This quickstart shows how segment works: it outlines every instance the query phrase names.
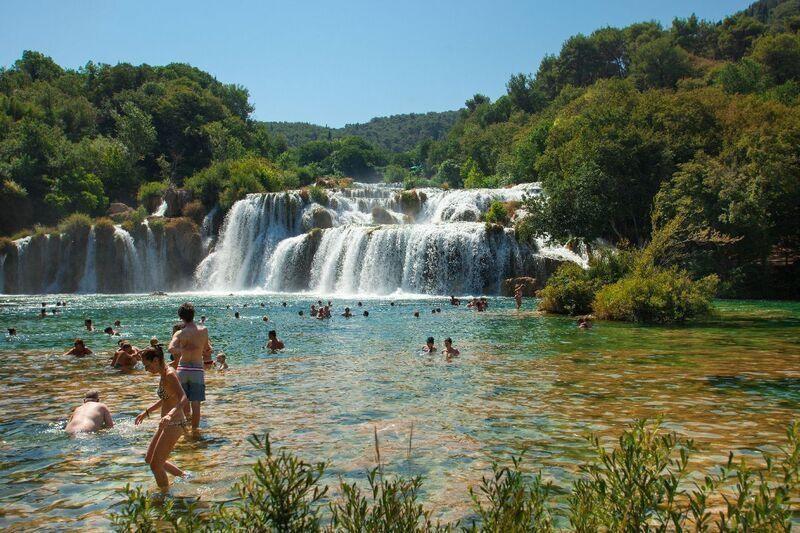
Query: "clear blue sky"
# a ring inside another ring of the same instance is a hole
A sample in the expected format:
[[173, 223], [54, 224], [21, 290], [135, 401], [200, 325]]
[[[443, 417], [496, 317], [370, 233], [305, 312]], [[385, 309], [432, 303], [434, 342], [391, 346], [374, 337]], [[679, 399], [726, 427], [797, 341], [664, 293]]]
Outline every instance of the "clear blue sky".
[[28, 48], [50, 55], [63, 67], [77, 68], [91, 61], [115, 64], [119, 62], [159, 64], [184, 61], [207, 71], [222, 81], [248, 87], [258, 120], [302, 121], [339, 127], [350, 122], [363, 122], [375, 116], [456, 109], [477, 91], [494, 98], [502, 94], [508, 77], [515, 72], [535, 72], [544, 53], [557, 53], [563, 40], [576, 33], [587, 33], [606, 25], [621, 26], [644, 20], [657, 20], [668, 26], [674, 17], [694, 14], [713, 21], [748, 6], [749, 0], [639, 0], [417, 1], [273, 1], [147, 0], [127, 1], [101, 0], [3, 0], [0, 9], [0, 65], [9, 66]]

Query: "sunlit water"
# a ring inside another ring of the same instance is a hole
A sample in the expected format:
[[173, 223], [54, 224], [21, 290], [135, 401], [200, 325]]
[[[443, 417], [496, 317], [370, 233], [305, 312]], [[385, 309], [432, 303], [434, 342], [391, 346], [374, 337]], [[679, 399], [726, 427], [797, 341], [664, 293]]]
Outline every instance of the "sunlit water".
[[[57, 317], [37, 318], [42, 297], [3, 297], [0, 315], [2, 328], [17, 327], [19, 337], [0, 340], [0, 527], [58, 529], [65, 527], [107, 528], [110, 509], [122, 499], [115, 491], [128, 483], [155, 486], [142, 457], [156, 424], [155, 418], [136, 428], [132, 418], [155, 400], [156, 378], [139, 369], [127, 375], [105, 366], [118, 338], [82, 331], [83, 318], [91, 317], [101, 329], [120, 318], [124, 335], [142, 348], [153, 334], [166, 342], [180, 302], [190, 298], [207, 321], [215, 348], [227, 353], [231, 368], [227, 373], [208, 372], [201, 441], [181, 440], [173, 455], [174, 462], [193, 473], [192, 479], [175, 483], [173, 494], [217, 501], [230, 498], [233, 483], [257, 457], [247, 441], [248, 434], [269, 432], [278, 447], [287, 447], [309, 460], [329, 460], [327, 483], [364, 478], [364, 471], [375, 464], [373, 432], [377, 428], [382, 460], [393, 473], [424, 475], [424, 502], [441, 519], [469, 516], [467, 487], [479, 481], [493, 461], [527, 449], [526, 464], [561, 485], [567, 484], [589, 452], [583, 437], [589, 430], [613, 437], [635, 418], [663, 415], [669, 427], [701, 443], [699, 463], [723, 462], [729, 449], [749, 455], [782, 442], [785, 428], [800, 404], [800, 303], [719, 302], [718, 317], [693, 326], [657, 328], [599, 322], [591, 331], [578, 330], [571, 319], [537, 316], [530, 300], [519, 313], [508, 299], [493, 299], [486, 314], [450, 306], [445, 299], [365, 300], [363, 309], [353, 300], [336, 300], [333, 320], [319, 321], [297, 314], [317, 297], [250, 295], [228, 296], [49, 296], [48, 310], [63, 297], [70, 303]], [[117, 427], [97, 434], [69, 438], [63, 431], [68, 415], [89, 388], [98, 390], [113, 412]], [[438, 340], [451, 335], [463, 356], [450, 364], [419, 352], [428, 334]], [[96, 354], [82, 360], [60, 355], [79, 335]], [[270, 355], [263, 350], [268, 330], [275, 328], [288, 347], [282, 354]], [[338, 317], [346, 304], [370, 317]]]

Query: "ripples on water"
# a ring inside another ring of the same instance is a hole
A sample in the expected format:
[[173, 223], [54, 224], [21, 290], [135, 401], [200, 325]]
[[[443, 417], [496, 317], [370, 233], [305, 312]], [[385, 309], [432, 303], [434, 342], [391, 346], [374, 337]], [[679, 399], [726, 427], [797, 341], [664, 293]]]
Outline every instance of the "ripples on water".
[[[180, 441], [173, 455], [174, 462], [195, 474], [190, 481], [177, 481], [173, 493], [216, 501], [230, 497], [230, 487], [257, 457], [245, 438], [268, 430], [279, 447], [286, 446], [309, 460], [329, 460], [328, 483], [364, 478], [364, 470], [374, 464], [373, 427], [378, 429], [382, 458], [391, 472], [425, 475], [424, 498], [439, 518], [454, 519], [468, 513], [467, 487], [478, 482], [493, 461], [527, 449], [526, 463], [557, 483], [566, 483], [588, 453], [583, 436], [590, 430], [611, 438], [634, 418], [663, 415], [669, 427], [701, 442], [700, 463], [723, 462], [729, 449], [749, 453], [783, 441], [784, 429], [800, 405], [800, 304], [720, 302], [720, 316], [699, 325], [666, 328], [599, 323], [588, 332], [576, 329], [573, 320], [514, 311], [508, 299], [493, 299], [490, 311], [482, 314], [449, 306], [445, 300], [365, 300], [363, 309], [353, 300], [335, 300], [335, 317], [327, 322], [297, 316], [315, 297], [260, 295], [215, 296], [192, 295], [199, 316], [205, 314], [215, 348], [228, 353], [230, 372], [208, 372], [202, 441]], [[66, 298], [70, 303], [57, 317], [36, 318], [42, 297], [7, 297], [0, 300], [2, 328], [17, 327], [20, 336], [0, 342], [0, 526], [20, 528], [108, 527], [108, 509], [121, 500], [115, 491], [127, 483], [155, 486], [142, 457], [157, 422], [153, 419], [136, 428], [132, 418], [155, 399], [157, 380], [140, 369], [126, 375], [105, 366], [118, 338], [82, 331], [83, 318], [92, 318], [100, 330], [120, 318], [124, 336], [142, 348], [153, 334], [167, 342], [182, 297], [124, 296], [48, 296], [49, 303]], [[62, 432], [68, 415], [89, 388], [97, 389], [114, 414], [116, 426], [99, 434], [68, 437]], [[419, 352], [428, 334], [438, 340], [451, 335], [463, 355], [451, 364]], [[95, 353], [79, 360], [60, 356], [79, 335]], [[282, 354], [270, 355], [263, 351], [269, 329], [275, 328], [288, 347]], [[337, 316], [347, 304], [359, 315], [348, 320]], [[412, 455], [406, 451], [413, 423]], [[442, 314], [430, 314], [432, 307], [442, 307]]]

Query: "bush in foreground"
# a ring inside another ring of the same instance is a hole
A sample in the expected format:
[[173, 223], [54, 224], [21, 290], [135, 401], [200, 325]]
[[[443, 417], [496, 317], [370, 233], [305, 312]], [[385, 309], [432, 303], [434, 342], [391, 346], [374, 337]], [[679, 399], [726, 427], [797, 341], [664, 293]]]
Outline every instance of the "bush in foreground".
[[540, 473], [532, 476], [522, 471], [520, 458], [513, 458], [509, 466], [492, 465], [492, 475], [483, 478], [476, 490], [471, 488], [472, 516], [467, 523], [436, 524], [419, 500], [422, 478], [407, 479], [385, 475], [380, 465], [367, 473], [369, 489], [364, 494], [357, 484], [340, 483], [338, 496], [323, 504], [329, 488], [319, 484], [327, 464], [307, 462], [284, 450], [274, 453], [268, 436], [249, 440], [265, 454], [236, 485], [237, 496], [233, 501], [203, 508], [196, 502], [154, 501], [139, 488], [124, 487], [125, 500], [111, 518], [117, 531], [143, 531], [172, 530], [178, 532], [234, 530], [263, 531], [428, 532], [432, 531], [509, 532], [548, 532], [563, 528], [583, 533], [599, 531], [790, 531], [792, 523], [792, 498], [797, 498], [800, 487], [800, 425], [792, 422], [787, 429], [787, 445], [775, 456], [764, 455], [763, 468], [755, 469], [730, 455], [726, 464], [704, 473], [690, 470], [690, 458], [696, 447], [693, 441], [661, 430], [659, 423], [636, 422], [621, 434], [614, 449], [607, 449], [596, 435], [587, 438], [595, 451], [593, 460], [581, 466], [578, 478], [558, 496], [550, 483], [545, 483]]

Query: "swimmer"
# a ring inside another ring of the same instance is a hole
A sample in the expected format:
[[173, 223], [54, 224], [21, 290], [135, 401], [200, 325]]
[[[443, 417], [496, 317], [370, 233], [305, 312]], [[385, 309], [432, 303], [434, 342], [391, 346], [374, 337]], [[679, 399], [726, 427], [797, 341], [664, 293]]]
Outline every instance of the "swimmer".
[[349, 307], [345, 307], [344, 313], [343, 313], [340, 315], [346, 318], [349, 318], [353, 316]]
[[395, 302], [390, 302], [390, 306], [395, 306]]
[[[164, 357], [161, 346], [147, 348], [142, 353], [142, 359], [147, 371], [160, 377], [157, 393], [159, 400], [144, 410], [135, 420], [135, 425], [139, 425], [154, 412], [160, 409], [161, 417], [159, 424], [147, 450], [144, 461], [149, 465], [158, 486], [162, 491], [166, 491], [169, 486], [168, 473], [181, 478], [185, 473], [168, 460], [169, 456], [177, 442], [184, 433], [186, 428], [187, 422], [184, 412], [189, 403], [177, 371], [164, 363]], [[195, 327], [190, 329], [194, 332]]]
[[460, 304], [460, 300], [454, 297], [456, 296], [452, 295], [450, 297], [450, 304], [453, 306], [459, 306]]
[[194, 307], [191, 303], [187, 302], [180, 306], [178, 313], [179, 318], [183, 321], [183, 325], [173, 336], [168, 347], [168, 351], [176, 356], [177, 364], [176, 375], [188, 401], [184, 406], [184, 414], [188, 417], [191, 412], [192, 431], [196, 432], [199, 427], [201, 415], [201, 402], [205, 401], [204, 361], [208, 359], [212, 351], [207, 328], [195, 324], [194, 319], [195, 314]]
[[592, 323], [590, 319], [586, 317], [582, 317], [578, 319], [578, 328], [581, 329], [588, 329], [592, 328]]
[[432, 337], [428, 337], [426, 341], [426, 345], [422, 348], [423, 352], [429, 353], [433, 353], [437, 351], [437, 349], [434, 344], [434, 338]]
[[139, 350], [132, 346], [129, 341], [121, 341], [120, 349], [115, 352], [111, 362], [110, 366], [126, 370], [130, 370], [135, 366], [139, 359]]
[[361, 301], [360, 300], [357, 304], [358, 307], [362, 307], [362, 305], [363, 305]]
[[44, 309], [43, 307], [40, 312], [40, 316], [41, 318], [45, 318], [47, 316], [45, 307]]
[[265, 306], [265, 304], [264, 303], [260, 303], [260, 307], [264, 308]]
[[154, 347], [158, 345], [159, 343], [157, 337], [153, 336], [150, 340], [149, 342], [151, 347]]
[[65, 356], [70, 355], [78, 357], [83, 357], [94, 353], [86, 347], [84, 341], [81, 339], [75, 339], [73, 348], [64, 353]]
[[271, 330], [268, 334], [269, 339], [267, 344], [267, 348], [269, 349], [271, 353], [275, 353], [279, 350], [286, 348], [284, 342], [278, 339], [275, 330]]
[[419, 311], [415, 311], [413, 314], [413, 315], [415, 318], [419, 318], [420, 314]]
[[287, 307], [287, 302], [283, 301], [285, 302], [282, 302], [282, 306], [285, 307]]
[[204, 316], [201, 316], [200, 324], [205, 324], [206, 320], [206, 316], [202, 315]]
[[240, 318], [240, 314], [238, 311], [234, 313], [234, 317], [235, 319], [239, 319]]
[[451, 361], [452, 358], [460, 355], [460, 351], [452, 347], [452, 339], [449, 337], [444, 340], [444, 345], [445, 347], [442, 352], [448, 362]]
[[94, 329], [93, 324], [91, 319], [85, 319], [84, 324], [86, 330], [89, 331], [94, 331]]
[[365, 310], [363, 313], [364, 318], [369, 316], [369, 311]]
[[113, 325], [118, 328], [121, 327], [121, 321], [119, 320], [115, 320]]
[[16, 328], [8, 328], [8, 335], [13, 337], [17, 335], [17, 331]]
[[301, 311], [298, 311], [298, 315], [301, 317], [304, 317], [304, 313], [303, 310], [299, 310]]
[[65, 431], [70, 434], [93, 432], [99, 431], [101, 429], [114, 427], [114, 423], [110, 411], [106, 405], [100, 402], [99, 395], [96, 391], [88, 391], [84, 397], [82, 405], [75, 408], [69, 418]]
[[267, 322], [269, 321], [269, 317], [265, 315], [264, 317], [263, 315], [262, 321], [266, 323]]
[[216, 365], [215, 365], [217, 370], [225, 370], [229, 369], [229, 366], [226, 361], [226, 355], [223, 353], [219, 353], [216, 358]]
[[118, 336], [120, 335], [118, 331], [116, 331], [111, 327], [107, 327], [102, 331], [106, 334], [110, 336]]
[[316, 306], [313, 304], [311, 304], [310, 309], [310, 316], [315, 317], [317, 316], [318, 312]]

